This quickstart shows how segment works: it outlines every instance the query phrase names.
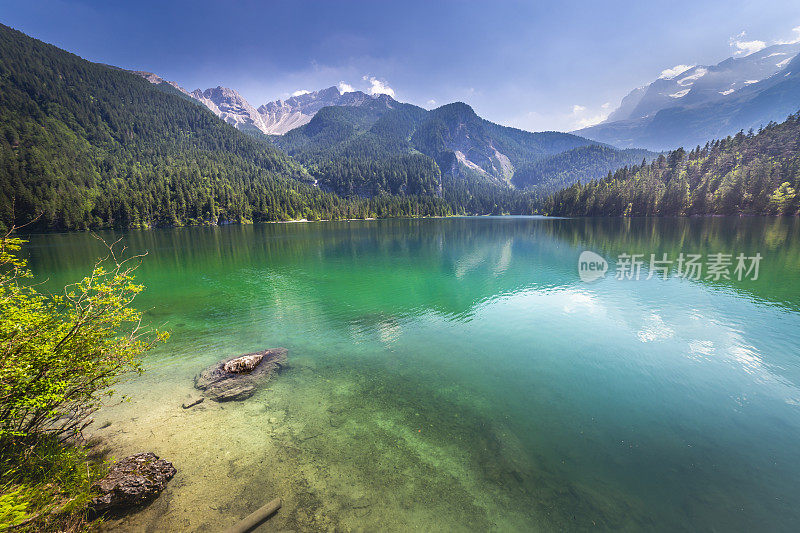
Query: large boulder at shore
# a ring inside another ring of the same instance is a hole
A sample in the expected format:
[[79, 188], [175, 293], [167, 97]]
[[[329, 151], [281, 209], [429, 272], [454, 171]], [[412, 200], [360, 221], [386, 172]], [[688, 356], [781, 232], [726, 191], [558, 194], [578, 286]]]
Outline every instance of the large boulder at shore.
[[253, 395], [257, 389], [268, 381], [286, 365], [288, 352], [285, 348], [276, 348], [229, 358], [217, 363], [206, 369], [195, 378], [195, 387], [211, 399], [219, 402], [246, 399]]
[[112, 465], [107, 475], [93, 484], [93, 490], [99, 494], [90, 501], [90, 507], [99, 512], [110, 510], [122, 510], [143, 504], [155, 498], [165, 488], [166, 484], [176, 473], [175, 467], [168, 461], [161, 459], [153, 453], [146, 452], [133, 455], [119, 461]]

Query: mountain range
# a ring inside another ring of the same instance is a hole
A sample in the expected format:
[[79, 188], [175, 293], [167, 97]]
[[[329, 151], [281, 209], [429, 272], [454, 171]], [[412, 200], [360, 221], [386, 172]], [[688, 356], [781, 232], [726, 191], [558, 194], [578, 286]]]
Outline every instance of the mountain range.
[[731, 57], [715, 65], [707, 66], [677, 67], [664, 72], [661, 77], [649, 84], [631, 91], [603, 123], [576, 131], [574, 133], [621, 148], [640, 147], [658, 151], [682, 146], [690, 147], [743, 130], [756, 129], [773, 121], [781, 122], [800, 107], [800, 71], [798, 67], [800, 43], [774, 45], [743, 57]]
[[[353, 173], [335, 165], [337, 176], [333, 177], [320, 169], [317, 159], [323, 152], [329, 160], [332, 153], [347, 160], [392, 157], [392, 166], [403, 165], [411, 159], [400, 157], [416, 153], [430, 156], [445, 175], [512, 187], [529, 188], [570, 184], [579, 179], [594, 179], [627, 164], [637, 163], [654, 155], [644, 150], [586, 149], [601, 144], [575, 135], [557, 132], [534, 133], [498, 125], [481, 118], [465, 103], [454, 103], [429, 111], [417, 106], [399, 102], [386, 94], [370, 95], [360, 91], [342, 92], [335, 86], [254, 107], [235, 90], [223, 87], [189, 92], [175, 83], [149, 72], [134, 71], [153, 84], [173, 88], [203, 104], [223, 120], [245, 132], [284, 136], [272, 139], [277, 145], [306, 165], [314, 165], [320, 185], [339, 194], [379, 194], [387, 189], [373, 168], [354, 181], [346, 178]], [[569, 155], [544, 163], [548, 157], [573, 150]], [[425, 179], [418, 168], [411, 178]], [[391, 192], [404, 192], [404, 187], [388, 187]], [[556, 165], [557, 161], [569, 161], [569, 168]], [[321, 110], [332, 107], [348, 109], [327, 110], [315, 120]], [[425, 191], [442, 190], [440, 185]]]
[[[323, 108], [305, 125], [273, 139], [274, 143], [304, 165], [323, 187], [341, 194], [363, 194], [398, 193], [383, 176], [392, 174], [409, 164], [420, 169], [421, 161], [429, 160], [427, 168], [438, 168], [446, 182], [467, 184], [470, 189], [488, 186], [543, 189], [583, 179], [601, 178], [611, 170], [652, 158], [655, 154], [641, 150], [618, 150], [569, 133], [553, 132], [533, 133], [496, 124], [479, 117], [470, 106], [462, 102], [448, 104], [429, 111], [417, 106], [398, 102], [387, 95], [380, 95], [359, 106]], [[428, 181], [428, 187], [416, 184], [430, 194], [442, 186]]]
[[[37, 229], [77, 229], [223, 223], [299, 219], [321, 219], [497, 213], [533, 213], [540, 195], [518, 191], [511, 182], [516, 165], [597, 143], [572, 135], [554, 132], [535, 134], [493, 124], [477, 116], [467, 104], [453, 104], [431, 111], [398, 102], [388, 96], [340, 92], [334, 88], [298, 97], [288, 104], [300, 109], [308, 123], [282, 136], [265, 136], [248, 118], [254, 109], [230, 90], [190, 92], [151, 73], [140, 74], [88, 61], [0, 24], [0, 226], [30, 224]], [[360, 184], [345, 191], [340, 181], [358, 176]], [[326, 106], [330, 99], [352, 105]]]
[[235, 129], [194, 99], [170, 84], [153, 84], [125, 70], [91, 62], [0, 24], [0, 228], [27, 225], [28, 229], [79, 230], [112, 227], [140, 227], [236, 223], [297, 219], [332, 219], [401, 216], [439, 216], [462, 212], [464, 207], [446, 203], [440, 196], [413, 197], [397, 196], [343, 198], [320, 190], [305, 167], [266, 140]]
[[359, 106], [369, 101], [372, 97], [361, 91], [342, 92], [335, 86], [326, 89], [300, 94], [284, 100], [272, 101], [255, 108], [243, 96], [233, 89], [220, 86], [203, 90], [199, 89], [190, 92], [173, 81], [168, 81], [153, 73], [141, 71], [131, 71], [156, 85], [168, 85], [203, 104], [224, 121], [246, 132], [258, 132], [269, 135], [281, 135], [293, 129], [308, 123], [319, 110], [328, 106]]
[[[395, 100], [390, 95], [340, 91], [333, 87], [254, 107], [234, 90], [221, 87], [191, 92], [150, 72], [133, 72], [88, 61], [0, 24], [0, 227], [30, 223], [41, 229], [77, 229], [286, 220], [470, 214], [530, 214], [541, 208], [545, 197], [576, 182], [614, 184], [616, 177], [664, 168], [664, 156], [639, 148], [620, 149], [599, 140], [563, 132], [529, 132], [496, 124], [479, 116], [467, 103], [455, 102], [431, 110]], [[635, 125], [641, 122], [661, 135], [708, 135], [720, 129], [795, 111], [800, 101], [800, 58], [779, 59], [784, 50], [741, 59], [738, 78], [720, 66], [719, 74], [689, 69], [650, 87], [655, 92], [687, 86], [693, 105], [658, 108], [665, 99], [657, 93], [631, 96], [615, 116], [626, 117], [600, 126]], [[776, 73], [722, 95], [746, 73], [770, 74], [765, 60], [775, 61]], [[706, 190], [715, 195], [713, 175]], [[772, 185], [765, 179], [760, 194]], [[721, 96], [701, 97], [715, 91]]]

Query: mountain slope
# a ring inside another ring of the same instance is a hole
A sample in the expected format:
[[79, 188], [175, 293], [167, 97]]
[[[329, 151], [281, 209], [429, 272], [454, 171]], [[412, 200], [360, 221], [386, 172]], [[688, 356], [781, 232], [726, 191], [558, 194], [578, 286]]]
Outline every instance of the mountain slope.
[[589, 145], [566, 151], [520, 167], [514, 174], [513, 183], [520, 188], [534, 188], [543, 193], [553, 192], [577, 182], [600, 178], [610, 171], [629, 166], [653, 159], [656, 154], [642, 149], [635, 149], [617, 150], [611, 147], [603, 145]]
[[411, 140], [414, 148], [436, 159], [441, 167], [455, 176], [470, 171], [491, 181], [501, 183], [510, 181], [517, 166], [571, 149], [597, 143], [571, 134], [556, 132], [533, 133], [492, 123], [479, 117], [470, 106], [457, 101], [431, 111], [420, 125]]
[[800, 112], [780, 124], [771, 124], [757, 134], [740, 134], [711, 142], [703, 148], [697, 148], [688, 153], [680, 148], [646, 165], [622, 169], [602, 180], [572, 186], [553, 195], [545, 202], [545, 210], [551, 215], [578, 216], [726, 215], [744, 214], [761, 215], [797, 215], [800, 207], [800, 130]]
[[206, 106], [218, 117], [242, 131], [249, 132], [263, 132], [268, 128], [263, 118], [253, 106], [235, 90], [219, 86], [204, 91], [196, 90], [189, 94], [193, 98]]
[[79, 229], [103, 227], [235, 222], [300, 218], [340, 218], [418, 214], [448, 214], [451, 209], [438, 199], [381, 198], [372, 201], [339, 199], [308, 184], [312, 179], [301, 166], [271, 145], [232, 128], [170, 84], [153, 84], [127, 71], [94, 64], [0, 24], [0, 222], [7, 227], [34, 221], [37, 228]]
[[[598, 178], [621, 166], [639, 163], [655, 154], [643, 152], [621, 152], [611, 148], [601, 151], [586, 151], [583, 158], [558, 158], [559, 154], [599, 144], [574, 135], [555, 132], [533, 133], [498, 125], [481, 118], [466, 104], [458, 102], [429, 111], [413, 105], [398, 102], [385, 94], [358, 107], [329, 107], [321, 109], [309, 123], [275, 139], [275, 143], [305, 165], [323, 188], [347, 195], [352, 194], [371, 195], [385, 192], [396, 193], [412, 190], [451, 198], [478, 193], [482, 195], [514, 188], [534, 188], [558, 176], [561, 181]], [[551, 163], [537, 168], [548, 174], [535, 180], [514, 180], [519, 170], [544, 161], [555, 157]], [[573, 168], [564, 166], [576, 164], [579, 159], [581, 164]]]
[[[633, 93], [624, 99], [620, 109], [609, 117], [611, 121], [580, 130], [575, 133], [622, 148], [641, 147], [656, 150], [702, 144], [711, 139], [727, 136], [741, 130], [755, 129], [772, 121], [782, 121], [800, 106], [800, 58], [797, 54], [800, 44], [774, 46], [740, 59], [731, 58], [713, 67], [696, 67], [667, 80], [658, 80], [646, 88]], [[757, 76], [766, 74], [766, 78], [740, 79], [746, 76]]]

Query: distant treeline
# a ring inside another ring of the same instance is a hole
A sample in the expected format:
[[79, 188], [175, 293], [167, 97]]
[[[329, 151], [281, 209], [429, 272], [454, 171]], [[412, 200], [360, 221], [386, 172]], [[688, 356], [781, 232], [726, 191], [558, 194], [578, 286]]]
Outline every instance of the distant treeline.
[[751, 131], [711, 142], [687, 152], [682, 148], [660, 156], [649, 164], [622, 168], [602, 179], [568, 187], [550, 196], [544, 203], [544, 211], [552, 215], [573, 216], [731, 215], [738, 214], [763, 215], [796, 215], [800, 207], [797, 191], [800, 187], [800, 113], [789, 116], [782, 124], [771, 123], [756, 133]]

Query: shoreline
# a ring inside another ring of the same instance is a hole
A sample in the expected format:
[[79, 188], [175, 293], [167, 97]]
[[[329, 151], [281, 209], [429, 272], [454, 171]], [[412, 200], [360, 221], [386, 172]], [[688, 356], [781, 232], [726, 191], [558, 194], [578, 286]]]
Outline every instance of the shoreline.
[[19, 236], [58, 234], [81, 233], [87, 233], [109, 231], [156, 230], [160, 229], [239, 226], [266, 224], [289, 224], [331, 222], [348, 222], [390, 220], [415, 220], [469, 218], [537, 218], [553, 220], [578, 219], [700, 219], [711, 218], [798, 218], [800, 215], [750, 214], [734, 214], [730, 215], [716, 214], [666, 215], [622, 216], [608, 216], [602, 215], [592, 216], [529, 214], [506, 214], [502, 215], [484, 214], [469, 214], [467, 215], [452, 215], [405, 217], [381, 217], [334, 219], [320, 219], [316, 220], [302, 219], [280, 220], [252, 222], [231, 222], [220, 224], [198, 224], [128, 227], [124, 228], [110, 227], [93, 229], [47, 230], [24, 232], [18, 232]]

